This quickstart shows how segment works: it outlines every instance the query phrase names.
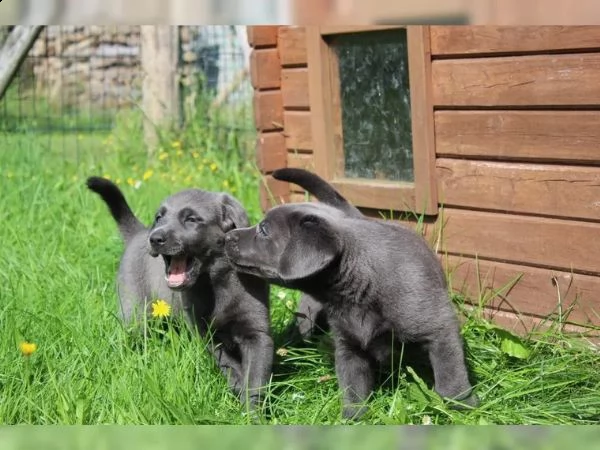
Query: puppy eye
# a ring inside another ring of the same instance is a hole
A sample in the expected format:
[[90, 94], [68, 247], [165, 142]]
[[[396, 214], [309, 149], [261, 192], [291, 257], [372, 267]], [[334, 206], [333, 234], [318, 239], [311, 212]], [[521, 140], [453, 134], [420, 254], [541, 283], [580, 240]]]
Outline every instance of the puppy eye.
[[257, 227], [257, 230], [260, 235], [267, 236], [268, 234], [268, 226], [266, 223], [262, 222], [260, 222]]
[[162, 218], [162, 214], [158, 213], [155, 216], [154, 221], [157, 222]]
[[199, 223], [203, 222], [203, 219], [199, 217], [195, 216], [187, 216], [184, 220], [185, 223]]

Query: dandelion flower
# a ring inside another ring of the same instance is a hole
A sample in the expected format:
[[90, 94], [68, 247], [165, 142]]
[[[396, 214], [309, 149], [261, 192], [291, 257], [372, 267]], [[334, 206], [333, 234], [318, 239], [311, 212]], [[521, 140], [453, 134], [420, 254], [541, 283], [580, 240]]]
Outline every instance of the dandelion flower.
[[159, 160], [162, 161], [168, 158], [169, 154], [165, 152], [161, 152], [158, 157]]
[[120, 178], [116, 178], [115, 182], [116, 184], [120, 184], [122, 180]]
[[217, 164], [213, 162], [213, 163], [210, 164], [210, 168], [212, 172], [215, 172], [218, 168]]
[[129, 177], [127, 179], [127, 184], [131, 186], [134, 186], [135, 184], [135, 180], [133, 178]]
[[228, 180], [224, 180], [222, 184], [224, 188], [229, 188], [229, 182]]
[[146, 181], [151, 178], [154, 172], [150, 169], [146, 171], [145, 171], [143, 175], [143, 180]]
[[181, 156], [183, 156], [184, 152], [181, 150], [177, 150], [176, 153], [176, 155], [180, 157]]
[[181, 146], [181, 142], [177, 140], [175, 141], [171, 144], [173, 148], [180, 148]]
[[195, 159], [199, 158], [200, 154], [198, 152], [194, 151], [193, 153], [192, 151], [192, 157]]
[[37, 345], [35, 343], [27, 342], [22, 342], [19, 344], [19, 348], [21, 352], [24, 356], [29, 356], [34, 353], [37, 349]]
[[171, 307], [165, 300], [159, 299], [152, 303], [152, 316], [155, 318], [165, 318], [169, 316], [171, 312]]

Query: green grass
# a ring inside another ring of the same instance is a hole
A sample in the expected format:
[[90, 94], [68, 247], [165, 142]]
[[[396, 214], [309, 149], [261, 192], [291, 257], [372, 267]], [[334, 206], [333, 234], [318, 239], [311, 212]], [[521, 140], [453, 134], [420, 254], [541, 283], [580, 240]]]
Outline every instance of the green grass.
[[[259, 174], [253, 164], [252, 141], [239, 134], [221, 133], [197, 123], [180, 136], [165, 136], [162, 149], [149, 158], [142, 141], [139, 116], [131, 114], [118, 118], [118, 125], [111, 135], [77, 135], [1, 134], [0, 167], [0, 223], [0, 330], [0, 423], [14, 424], [246, 424], [252, 421], [229, 391], [202, 342], [188, 334], [169, 331], [163, 339], [151, 338], [135, 350], [116, 316], [117, 302], [114, 280], [122, 247], [115, 224], [100, 199], [85, 189], [85, 178], [90, 175], [107, 175], [120, 184], [137, 215], [148, 223], [162, 198], [188, 186], [230, 191], [245, 205], [254, 224], [261, 216], [258, 201]], [[468, 347], [468, 358], [482, 403], [476, 411], [453, 411], [438, 398], [413, 370], [402, 370], [375, 392], [363, 424], [592, 424], [600, 419], [600, 377], [597, 353], [554, 330], [534, 340], [516, 338], [482, 320], [477, 310], [468, 313], [461, 298], [455, 297], [457, 308], [466, 316], [463, 331]], [[266, 424], [340, 424], [340, 401], [329, 340], [325, 339], [305, 348], [286, 348], [288, 353], [276, 356], [273, 378], [259, 422]], [[279, 346], [299, 297], [298, 293], [272, 287], [273, 330]], [[33, 355], [24, 358], [17, 345], [26, 340], [39, 346]]]

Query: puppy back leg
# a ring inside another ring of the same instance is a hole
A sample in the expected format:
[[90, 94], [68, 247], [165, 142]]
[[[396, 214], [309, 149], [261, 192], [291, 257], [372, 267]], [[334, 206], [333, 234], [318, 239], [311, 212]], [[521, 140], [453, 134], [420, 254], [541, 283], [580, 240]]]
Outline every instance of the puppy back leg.
[[244, 340], [241, 346], [242, 364], [242, 369], [244, 376], [244, 383], [242, 393], [242, 402], [248, 402], [250, 407], [253, 408], [261, 401], [264, 388], [268, 384], [272, 369], [274, 349], [274, 344], [270, 335], [265, 332], [257, 332], [256, 334]]
[[468, 373], [464, 356], [463, 343], [458, 330], [451, 333], [446, 332], [438, 336], [427, 344], [427, 348], [434, 373], [435, 387], [436, 392], [446, 399], [453, 399], [472, 407], [477, 406], [479, 402], [477, 397], [472, 391], [472, 387], [468, 378]]
[[338, 382], [340, 388], [343, 392], [343, 409], [342, 416], [346, 419], [358, 419], [367, 411], [367, 407], [363, 405], [371, 393], [374, 385], [374, 372], [372, 363], [367, 353], [353, 346], [349, 345], [345, 339], [336, 337], [335, 342], [335, 365]]

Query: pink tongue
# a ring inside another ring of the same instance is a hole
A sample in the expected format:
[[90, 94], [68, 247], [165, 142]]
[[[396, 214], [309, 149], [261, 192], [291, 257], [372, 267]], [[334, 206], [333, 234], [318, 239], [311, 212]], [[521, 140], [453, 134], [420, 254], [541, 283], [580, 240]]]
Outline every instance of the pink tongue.
[[187, 261], [185, 257], [172, 257], [168, 273], [168, 283], [171, 285], [180, 285], [184, 283], [186, 279]]

